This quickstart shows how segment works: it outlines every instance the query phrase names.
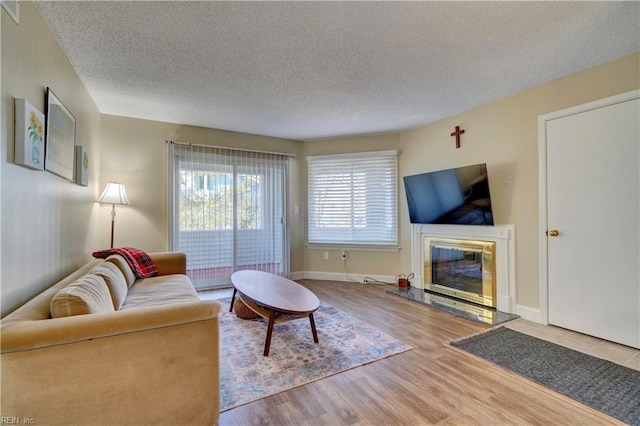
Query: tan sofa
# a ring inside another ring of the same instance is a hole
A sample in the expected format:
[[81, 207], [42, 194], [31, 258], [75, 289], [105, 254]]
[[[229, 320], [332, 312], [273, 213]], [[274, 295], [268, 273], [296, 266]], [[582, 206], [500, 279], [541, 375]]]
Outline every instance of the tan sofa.
[[[219, 343], [218, 316], [220, 305], [217, 301], [201, 301], [186, 274], [186, 259], [183, 253], [150, 253], [159, 270], [159, 276], [137, 280], [122, 257], [112, 256], [106, 260], [95, 259], [40, 294], [1, 320], [1, 416], [39, 425], [52, 424], [78, 425], [171, 424], [216, 424], [219, 416]], [[122, 286], [121, 276], [125, 278], [126, 288]]]

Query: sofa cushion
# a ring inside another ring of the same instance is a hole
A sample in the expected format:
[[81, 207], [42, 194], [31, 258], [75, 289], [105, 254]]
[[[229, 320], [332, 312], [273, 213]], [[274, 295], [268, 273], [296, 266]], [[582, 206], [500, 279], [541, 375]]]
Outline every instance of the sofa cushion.
[[110, 262], [116, 265], [120, 269], [124, 276], [128, 287], [131, 287], [136, 280], [135, 274], [127, 262], [122, 256], [118, 255], [111, 255], [104, 260]]
[[79, 315], [106, 312], [114, 312], [114, 307], [109, 290], [103, 278], [97, 275], [87, 274], [57, 292], [51, 301], [50, 309], [52, 318], [56, 318]]
[[151, 306], [158, 306], [172, 303], [191, 302], [200, 300], [189, 278], [185, 275], [175, 274], [139, 279], [130, 288], [126, 298], [120, 310], [123, 310], [136, 307]]
[[128, 285], [122, 271], [113, 262], [104, 262], [92, 269], [91, 274], [98, 275], [104, 279], [108, 287], [113, 303], [114, 309], [118, 310], [124, 301], [128, 291]]

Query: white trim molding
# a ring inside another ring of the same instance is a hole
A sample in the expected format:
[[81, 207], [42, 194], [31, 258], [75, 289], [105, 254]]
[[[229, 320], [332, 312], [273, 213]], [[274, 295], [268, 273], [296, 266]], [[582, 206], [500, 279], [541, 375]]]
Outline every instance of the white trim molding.
[[497, 310], [508, 313], [516, 313], [515, 303], [516, 299], [516, 284], [515, 225], [478, 226], [474, 225], [446, 225], [424, 224], [413, 224], [411, 237], [412, 257], [412, 271], [416, 274], [411, 284], [419, 288], [424, 288], [424, 260], [423, 243], [424, 237], [433, 237], [474, 240], [487, 241], [496, 243], [496, 276]]
[[542, 320], [541, 315], [540, 309], [521, 305], [516, 305], [516, 314], [518, 315], [523, 319], [531, 321], [537, 323], [546, 325], [547, 323]]

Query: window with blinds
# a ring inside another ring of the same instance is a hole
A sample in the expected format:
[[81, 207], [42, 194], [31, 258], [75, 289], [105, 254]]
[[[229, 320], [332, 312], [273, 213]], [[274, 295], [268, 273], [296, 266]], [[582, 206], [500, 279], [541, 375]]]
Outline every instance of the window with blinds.
[[203, 289], [229, 286], [231, 274], [237, 270], [250, 269], [260, 270], [285, 276], [289, 275], [289, 249], [286, 224], [286, 208], [288, 173], [288, 157], [284, 155], [263, 153], [187, 144], [169, 143], [169, 174], [170, 248], [187, 254], [187, 272], [197, 289]]
[[308, 243], [313, 244], [344, 244], [390, 246], [397, 246], [397, 151], [382, 151], [343, 155], [308, 156]]

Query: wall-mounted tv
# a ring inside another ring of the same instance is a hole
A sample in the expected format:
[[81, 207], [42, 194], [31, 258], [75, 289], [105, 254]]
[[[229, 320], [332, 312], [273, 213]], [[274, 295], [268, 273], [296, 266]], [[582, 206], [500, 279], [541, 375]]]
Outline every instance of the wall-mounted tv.
[[479, 164], [403, 177], [411, 223], [422, 224], [494, 225], [486, 163]]

